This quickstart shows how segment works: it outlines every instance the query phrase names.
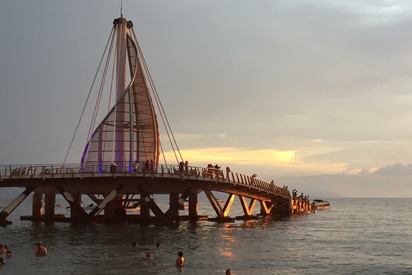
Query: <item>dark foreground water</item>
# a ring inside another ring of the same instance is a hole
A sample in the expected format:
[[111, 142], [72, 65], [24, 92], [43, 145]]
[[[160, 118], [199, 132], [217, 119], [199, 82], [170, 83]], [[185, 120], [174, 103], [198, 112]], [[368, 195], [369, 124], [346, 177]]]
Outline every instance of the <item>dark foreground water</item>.
[[[331, 199], [331, 210], [293, 217], [279, 221], [264, 219], [220, 224], [203, 221], [194, 223], [184, 222], [171, 226], [159, 225], [74, 225], [63, 223], [48, 224], [19, 221], [20, 212], [29, 213], [30, 201], [22, 206], [17, 213], [12, 214], [13, 225], [0, 228], [0, 243], [7, 244], [14, 254], [13, 258], [5, 259], [6, 264], [0, 270], [0, 274], [178, 274], [224, 274], [226, 268], [230, 268], [234, 274], [412, 274], [412, 214], [411, 207], [412, 199]], [[38, 241], [44, 242], [48, 248], [49, 256], [40, 258], [34, 256], [34, 244]], [[174, 265], [178, 250], [184, 251], [185, 265], [183, 270], [177, 269]], [[141, 259], [147, 250], [154, 250], [154, 258], [149, 261]], [[132, 247], [131, 241], [137, 241], [141, 246]], [[154, 247], [158, 241], [161, 245], [157, 251]]]

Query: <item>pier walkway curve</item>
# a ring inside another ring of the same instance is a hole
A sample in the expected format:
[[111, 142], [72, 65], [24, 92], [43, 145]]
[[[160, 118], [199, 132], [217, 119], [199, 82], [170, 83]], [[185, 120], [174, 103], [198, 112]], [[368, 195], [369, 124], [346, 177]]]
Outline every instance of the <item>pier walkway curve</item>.
[[[288, 189], [276, 185], [272, 182], [266, 182], [255, 177], [233, 172], [227, 172], [219, 169], [174, 165], [161, 165], [157, 167], [151, 167], [144, 163], [131, 171], [118, 171], [117, 167], [109, 164], [98, 167], [83, 167], [79, 164], [69, 164], [63, 167], [58, 165], [14, 165], [0, 166], [0, 187], [19, 187], [24, 188], [23, 192], [0, 212], [0, 223], [7, 223], [6, 219], [21, 202], [33, 192], [33, 211], [30, 220], [57, 220], [66, 219], [55, 215], [54, 208], [56, 194], [61, 194], [69, 204], [71, 213], [69, 220], [73, 222], [89, 222], [102, 220], [106, 222], [117, 221], [124, 221], [149, 222], [154, 220], [173, 221], [184, 219], [179, 214], [179, 209], [188, 208], [188, 214], [185, 218], [192, 220], [208, 219], [198, 215], [198, 194], [203, 191], [216, 213], [216, 217], [208, 220], [225, 221], [234, 220], [229, 215], [234, 199], [238, 197], [244, 213], [239, 219], [247, 219], [256, 218], [253, 214], [256, 202], [260, 202], [260, 215], [267, 215], [291, 212], [291, 196]], [[153, 194], [169, 194], [169, 209], [162, 211], [153, 198]], [[89, 196], [97, 205], [87, 210], [81, 205], [81, 195]], [[133, 207], [138, 209], [139, 215], [127, 216], [126, 210]], [[216, 198], [216, 191], [228, 194], [226, 201], [222, 201]], [[43, 193], [45, 209], [42, 213]]]

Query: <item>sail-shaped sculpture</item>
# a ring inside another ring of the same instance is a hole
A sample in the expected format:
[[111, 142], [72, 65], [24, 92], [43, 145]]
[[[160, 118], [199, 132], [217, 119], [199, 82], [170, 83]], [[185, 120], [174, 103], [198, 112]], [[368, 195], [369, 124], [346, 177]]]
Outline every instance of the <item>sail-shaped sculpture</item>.
[[[141, 163], [148, 162], [153, 166], [158, 166], [159, 152], [159, 136], [157, 120], [155, 111], [150, 93], [151, 89], [150, 78], [134, 33], [132, 22], [122, 18], [118, 18], [113, 21], [116, 38], [116, 103], [94, 131], [87, 143], [81, 161], [83, 169], [102, 172], [110, 166], [116, 166], [117, 171], [132, 171], [136, 162]], [[127, 69], [130, 73], [130, 83], [126, 87]]]

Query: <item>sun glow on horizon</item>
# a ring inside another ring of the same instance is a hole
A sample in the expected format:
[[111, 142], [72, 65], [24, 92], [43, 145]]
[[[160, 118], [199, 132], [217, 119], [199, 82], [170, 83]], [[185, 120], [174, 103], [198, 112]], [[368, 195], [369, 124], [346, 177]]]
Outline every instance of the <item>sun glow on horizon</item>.
[[[362, 169], [350, 168], [348, 163], [344, 162], [318, 161], [312, 160], [308, 162], [307, 151], [299, 152], [292, 150], [279, 151], [271, 149], [253, 150], [246, 150], [230, 147], [210, 147], [208, 148], [197, 148], [189, 150], [182, 150], [181, 153], [184, 160], [189, 162], [189, 165], [198, 166], [208, 165], [209, 163], [222, 165], [224, 167], [228, 166], [244, 173], [249, 173], [253, 174], [256, 170], [259, 176], [268, 180], [274, 177], [273, 174], [275, 173], [277, 177], [300, 176], [325, 175], [338, 174], [345, 174], [349, 175], [362, 173]], [[164, 155], [168, 161], [174, 160], [174, 155], [172, 151], [167, 151]]]
[[[295, 157], [295, 151], [291, 151], [263, 150], [241, 150], [234, 148], [226, 147], [221, 148], [202, 148], [190, 150], [186, 150], [180, 151], [184, 159], [189, 161], [189, 163], [198, 162], [205, 163], [214, 162], [226, 162], [242, 164], [264, 164], [266, 165], [276, 163], [289, 163], [293, 161]], [[165, 152], [166, 159], [172, 159], [173, 152]]]

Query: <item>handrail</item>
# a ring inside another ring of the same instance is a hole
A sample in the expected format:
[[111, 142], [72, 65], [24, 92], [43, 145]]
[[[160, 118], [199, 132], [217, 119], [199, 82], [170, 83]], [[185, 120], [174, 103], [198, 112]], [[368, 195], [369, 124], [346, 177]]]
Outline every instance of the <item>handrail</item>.
[[171, 176], [192, 179], [197, 179], [201, 178], [202, 180], [226, 182], [248, 187], [260, 191], [278, 195], [289, 198], [291, 197], [288, 189], [276, 185], [272, 182], [267, 182], [259, 179], [255, 176], [250, 176], [235, 172], [230, 171], [225, 174], [223, 170], [200, 167], [163, 164], [155, 167], [148, 162], [143, 163], [137, 163], [133, 171], [129, 171], [128, 165], [123, 165], [125, 171], [117, 171], [117, 166], [111, 163], [104, 163], [100, 166], [96, 165], [91, 165], [83, 166], [77, 163], [65, 164], [66, 165], [56, 164], [29, 164], [23, 165], [19, 164], [5, 165], [0, 165], [0, 179], [19, 179], [65, 177], [93, 177], [112, 176], [127, 175], [131, 176], [138, 175], [157, 177]]

